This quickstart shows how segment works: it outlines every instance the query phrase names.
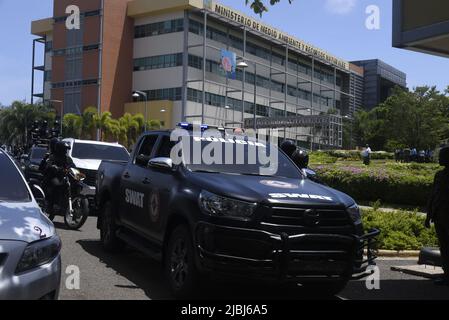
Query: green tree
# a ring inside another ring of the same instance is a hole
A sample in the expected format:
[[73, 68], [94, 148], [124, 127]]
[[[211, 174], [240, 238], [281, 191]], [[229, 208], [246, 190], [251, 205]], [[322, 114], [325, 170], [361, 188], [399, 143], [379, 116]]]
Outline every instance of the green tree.
[[109, 133], [110, 133], [111, 127], [112, 113], [108, 111], [101, 113], [100, 115], [96, 114], [94, 116], [95, 126], [100, 132], [100, 138], [101, 142], [106, 140]]
[[98, 112], [96, 107], [88, 107], [83, 111], [82, 116], [82, 126], [83, 124], [82, 133], [82, 138], [88, 140], [95, 140], [97, 135], [97, 120], [99, 117]]
[[[264, 4], [267, 3], [263, 0], [246, 0], [246, 5], [250, 4], [250, 8], [257, 14], [262, 15], [263, 13], [268, 11], [268, 7]], [[272, 6], [280, 2], [282, 0], [269, 0], [270, 5], [272, 5]], [[293, 0], [288, 0], [290, 4], [291, 4]]]
[[419, 149], [434, 148], [442, 141], [448, 138], [449, 129], [448, 116], [449, 100], [447, 91], [443, 93], [439, 92], [435, 87], [417, 87], [414, 91], [410, 91], [399, 88], [395, 88], [392, 95], [382, 104], [370, 111], [363, 111], [356, 113], [354, 123], [354, 136], [358, 145], [370, 144], [375, 149], [379, 150], [384, 149], [392, 152], [395, 148], [413, 147]]
[[40, 104], [32, 105], [22, 101], [16, 101], [8, 108], [2, 109], [0, 116], [0, 139], [5, 143], [13, 145], [25, 146], [31, 141], [28, 141], [29, 135], [29, 131], [35, 121], [46, 121], [49, 123], [53, 123], [55, 119], [55, 114], [53, 110], [47, 106]]
[[83, 119], [80, 115], [72, 114], [66, 114], [63, 119], [63, 136], [67, 138], [69, 137], [72, 138], [80, 139], [82, 134], [83, 128]]

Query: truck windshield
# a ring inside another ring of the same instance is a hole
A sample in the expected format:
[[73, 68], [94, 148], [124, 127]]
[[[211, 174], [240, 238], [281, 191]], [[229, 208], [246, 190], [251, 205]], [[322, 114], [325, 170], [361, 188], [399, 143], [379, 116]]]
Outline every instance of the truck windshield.
[[199, 172], [220, 173], [246, 175], [281, 177], [296, 179], [304, 178], [300, 171], [277, 147], [267, 144], [263, 144], [240, 141], [236, 143], [231, 140], [212, 141], [204, 141], [198, 142], [191, 139], [182, 139], [181, 146], [182, 161], [186, 168], [194, 172]]
[[125, 148], [120, 146], [114, 146], [97, 144], [79, 143], [78, 142], [73, 144], [72, 157], [74, 158], [86, 160], [101, 160], [124, 161], [129, 161], [129, 155]]
[[31, 199], [27, 188], [18, 170], [14, 165], [12, 161], [2, 152], [0, 152], [0, 169], [1, 173], [0, 194], [0, 202], [29, 202]]

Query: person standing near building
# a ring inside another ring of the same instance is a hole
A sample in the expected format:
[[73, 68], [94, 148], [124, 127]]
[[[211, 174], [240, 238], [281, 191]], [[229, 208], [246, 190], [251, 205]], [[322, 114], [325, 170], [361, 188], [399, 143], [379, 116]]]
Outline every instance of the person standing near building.
[[441, 279], [436, 279], [435, 284], [449, 286], [449, 145], [441, 149], [439, 156], [439, 164], [445, 168], [443, 170], [438, 172], [435, 176], [433, 190], [429, 202], [427, 212], [427, 217], [425, 225], [429, 229], [431, 222], [434, 222], [437, 235], [440, 245], [440, 249], [444, 275]]
[[363, 163], [368, 166], [369, 164], [370, 166], [371, 156], [372, 151], [369, 145], [366, 145], [366, 148], [362, 151], [362, 155]]

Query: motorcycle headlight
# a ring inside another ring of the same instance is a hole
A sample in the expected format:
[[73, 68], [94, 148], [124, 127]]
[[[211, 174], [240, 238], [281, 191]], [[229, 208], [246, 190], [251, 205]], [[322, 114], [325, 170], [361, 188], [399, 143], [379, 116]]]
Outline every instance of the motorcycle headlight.
[[356, 224], [362, 223], [360, 222], [362, 221], [360, 209], [357, 204], [356, 204], [352, 206], [348, 208], [347, 207], [347, 212], [348, 212], [352, 221]]
[[81, 181], [85, 180], [86, 176], [86, 175], [77, 169], [73, 168], [70, 169], [70, 170], [72, 174], [72, 175], [76, 181]]
[[16, 274], [22, 273], [36, 268], [51, 262], [57, 257], [60, 251], [61, 247], [61, 242], [59, 236], [54, 236], [54, 237], [32, 243], [28, 245], [24, 251], [20, 260], [16, 268]]
[[201, 209], [207, 214], [213, 216], [220, 217], [224, 217], [233, 219], [245, 221], [249, 221], [253, 217], [257, 204], [231, 199], [216, 195], [206, 191], [203, 191], [200, 195], [199, 200], [199, 204]]

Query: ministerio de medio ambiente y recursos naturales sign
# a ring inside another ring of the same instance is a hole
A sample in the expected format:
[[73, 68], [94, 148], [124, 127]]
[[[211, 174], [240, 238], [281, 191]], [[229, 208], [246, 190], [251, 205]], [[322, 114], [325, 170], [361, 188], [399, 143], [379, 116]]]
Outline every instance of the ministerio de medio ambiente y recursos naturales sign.
[[342, 69], [349, 70], [349, 63], [330, 54], [320, 49], [308, 44], [289, 35], [276, 29], [266, 25], [239, 12], [209, 0], [205, 0], [204, 5], [205, 9], [212, 11], [217, 14], [240, 24], [244, 25], [250, 29], [257, 31], [277, 40], [285, 43], [292, 47], [297, 49], [307, 54], [311, 55], [320, 60], [322, 60], [335, 66]]

